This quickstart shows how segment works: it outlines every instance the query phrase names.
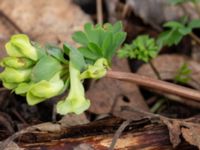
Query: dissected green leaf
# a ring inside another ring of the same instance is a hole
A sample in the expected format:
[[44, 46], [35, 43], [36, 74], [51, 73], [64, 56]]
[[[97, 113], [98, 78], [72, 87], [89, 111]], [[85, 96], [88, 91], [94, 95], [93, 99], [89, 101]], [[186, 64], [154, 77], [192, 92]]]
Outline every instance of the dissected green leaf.
[[159, 48], [156, 42], [153, 38], [149, 38], [149, 36], [147, 35], [140, 35], [142, 36], [138, 36], [135, 40], [133, 40], [131, 44], [125, 44], [125, 46], [119, 51], [118, 52], [118, 56], [122, 58], [127, 57], [131, 58], [132, 60], [133, 58], [136, 59], [141, 60], [145, 62], [147, 62], [153, 58], [156, 57], [159, 51]]

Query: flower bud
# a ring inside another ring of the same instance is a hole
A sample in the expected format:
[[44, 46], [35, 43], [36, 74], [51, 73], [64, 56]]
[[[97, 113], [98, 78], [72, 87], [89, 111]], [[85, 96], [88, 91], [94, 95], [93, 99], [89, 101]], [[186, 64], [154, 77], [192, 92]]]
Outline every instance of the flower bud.
[[17, 70], [12, 68], [6, 67], [4, 71], [1, 73], [0, 74], [0, 78], [3, 82], [10, 83], [18, 83], [30, 80], [31, 69]]
[[3, 81], [3, 86], [6, 88], [11, 90], [16, 88], [18, 84], [14, 83], [8, 83]]
[[6, 67], [10, 67], [16, 69], [25, 69], [30, 67], [34, 65], [34, 62], [31, 60], [26, 58], [20, 57], [7, 57], [3, 58], [2, 62], [2, 66]]
[[73, 113], [80, 114], [82, 113], [89, 108], [90, 104], [90, 101], [85, 98], [84, 92], [84, 88], [80, 79], [80, 71], [74, 67], [72, 63], [70, 61], [70, 89], [68, 97], [66, 99], [59, 102], [58, 101], [57, 107], [57, 111], [58, 113], [63, 115], [69, 113]]
[[31, 59], [32, 60], [36, 61], [38, 58], [37, 54], [37, 50], [32, 46], [28, 37], [29, 36], [27, 36], [23, 34], [17, 34], [12, 36], [10, 41], [6, 44], [6, 50], [9, 56], [18, 57], [26, 57]]
[[94, 64], [95, 65], [89, 65], [86, 71], [83, 72], [80, 76], [81, 79], [91, 78], [98, 79], [106, 75], [106, 74], [108, 67], [108, 63], [106, 59], [105, 58], [101, 58], [97, 60]]
[[29, 90], [26, 96], [27, 97], [27, 101], [29, 105], [34, 105], [43, 101], [46, 99], [53, 97], [60, 94], [63, 90], [64, 86], [64, 82], [61, 78], [60, 80], [60, 72], [56, 74], [48, 81], [46, 80], [41, 80], [41, 81], [37, 83], [32, 85]]

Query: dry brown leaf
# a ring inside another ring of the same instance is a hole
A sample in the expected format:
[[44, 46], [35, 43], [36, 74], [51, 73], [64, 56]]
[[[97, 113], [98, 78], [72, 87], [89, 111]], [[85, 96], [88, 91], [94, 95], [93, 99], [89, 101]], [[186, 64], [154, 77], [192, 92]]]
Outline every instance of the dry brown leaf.
[[180, 124], [178, 121], [173, 121], [166, 119], [162, 119], [163, 123], [166, 124], [169, 130], [169, 132], [170, 140], [174, 148], [179, 145], [179, 144], [181, 141], [180, 137], [181, 133]]
[[84, 113], [83, 113], [79, 115], [73, 114], [68, 114], [63, 117], [59, 122], [60, 123], [62, 127], [68, 127], [72, 126], [85, 124], [89, 123], [89, 121]]
[[[99, 114], [103, 114], [112, 112], [116, 115], [120, 115], [121, 106], [127, 106], [140, 108], [140, 109], [148, 111], [148, 108], [145, 102], [136, 85], [129, 83], [121, 81], [119, 81], [107, 78], [103, 78], [103, 79], [98, 80], [91, 85], [89, 90], [87, 91], [86, 96], [90, 99], [92, 104], [89, 110], [94, 113]], [[125, 60], [120, 60], [116, 58], [113, 59], [113, 64], [112, 69], [114, 70], [118, 70], [130, 72], [127, 61], [124, 59]]]
[[127, 3], [137, 15], [143, 19], [146, 23], [153, 24], [157, 24], [157, 25], [166, 21], [173, 20], [175, 20], [185, 15], [187, 15], [191, 18], [195, 19], [199, 18], [199, 15], [197, 10], [196, 9], [195, 4], [189, 3], [184, 3], [184, 6], [185, 10], [179, 5], [175, 6], [170, 4], [168, 0], [150, 0], [146, 1], [138, 0], [128, 0]]
[[[164, 124], [166, 124], [168, 128], [170, 137], [170, 140], [173, 145], [174, 149], [179, 144], [181, 143], [181, 134], [185, 141], [186, 141], [192, 145], [197, 146], [200, 150], [200, 127], [199, 123], [193, 122], [192, 122], [185, 120], [171, 119], [163, 117], [160, 117], [160, 118]], [[193, 117], [197, 120], [199, 120], [199, 118], [197, 117]]]
[[[183, 56], [179, 55], [169, 55], [165, 54], [167, 55], [161, 55], [154, 59], [152, 62], [157, 70], [162, 80], [171, 81], [173, 81], [178, 72], [178, 71], [185, 62], [191, 70], [192, 71], [190, 75], [189, 76], [190, 79], [187, 84], [195, 89], [200, 90], [200, 76], [199, 71], [200, 73], [200, 67], [199, 63]], [[157, 76], [156, 75], [152, 69], [149, 64], [144, 64], [144, 65], [140, 67], [137, 73], [139, 74], [153, 78], [157, 78]], [[200, 108], [200, 104], [196, 102], [192, 102], [194, 101], [189, 102], [185, 99], [178, 97], [166, 94], [167, 93], [161, 93], [158, 91], [154, 91], [156, 92], [164, 95], [179, 102], [181, 102], [194, 107], [199, 108]]]
[[181, 128], [181, 131], [183, 136], [186, 141], [192, 145], [194, 145], [198, 147], [200, 150], [200, 129], [199, 127], [191, 126], [188, 128]]
[[[152, 62], [160, 75], [161, 79], [164, 80], [173, 81], [178, 71], [184, 63], [188, 64], [188, 66], [191, 70], [192, 71], [189, 77], [191, 78], [187, 84], [192, 87], [196, 89], [200, 90], [200, 76], [199, 71], [200, 73], [200, 67], [199, 63], [183, 56], [177, 55], [160, 55], [152, 61]], [[137, 73], [154, 78], [157, 78], [155, 74], [151, 68], [149, 64], [145, 64], [139, 69]]]
[[31, 36], [35, 40], [45, 43], [48, 42], [52, 42], [57, 43], [65, 41], [72, 43], [71, 36], [74, 31], [81, 29], [84, 23], [91, 21], [88, 15], [82, 12], [80, 8], [77, 5], [73, 4], [72, 0], [47, 0], [49, 1], [43, 0], [11, 0], [13, 1], [5, 0], [0, 0], [0, 11], [4, 12], [23, 32]]

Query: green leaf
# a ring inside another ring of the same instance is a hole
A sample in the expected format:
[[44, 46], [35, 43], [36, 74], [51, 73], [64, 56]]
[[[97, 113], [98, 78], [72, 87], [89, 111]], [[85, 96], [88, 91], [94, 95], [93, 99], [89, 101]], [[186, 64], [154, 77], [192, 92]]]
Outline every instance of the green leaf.
[[188, 25], [188, 27], [192, 28], [190, 29], [196, 28], [200, 28], [200, 19], [196, 19], [198, 20], [192, 20]]
[[113, 37], [113, 41], [114, 43], [112, 45], [112, 49], [108, 50], [106, 56], [105, 54], [105, 58], [107, 58], [110, 63], [113, 56], [116, 51], [117, 47], [118, 49], [119, 47], [124, 41], [126, 37], [126, 33], [122, 32], [120, 32], [118, 33]]
[[84, 32], [80, 31], [75, 32], [72, 36], [72, 39], [77, 42], [83, 45], [87, 45], [88, 44], [88, 40], [87, 37]]
[[54, 57], [58, 60], [64, 63], [66, 63], [67, 62], [65, 58], [64, 57], [64, 53], [61, 51], [63, 50], [58, 47], [53, 45], [46, 45], [47, 50], [48, 54], [49, 54]]
[[102, 50], [96, 43], [90, 42], [88, 45], [88, 47], [91, 51], [92, 53], [99, 57], [102, 57], [103, 56], [102, 51]]
[[38, 62], [33, 68], [31, 76], [32, 81], [34, 82], [38, 82], [42, 80], [47, 80], [51, 79], [54, 75], [62, 69], [62, 67], [59, 61], [58, 61], [54, 58], [50, 56], [45, 56], [41, 58]]
[[113, 26], [113, 31], [111, 32], [115, 33], [118, 32], [122, 30], [123, 26], [121, 21], [116, 22]]
[[68, 57], [69, 56], [70, 50], [67, 43], [65, 43], [64, 42], [63, 47], [64, 55], [65, 53]]
[[47, 55], [46, 52], [47, 51], [43, 48], [42, 48], [40, 44], [36, 42], [32, 42], [32, 43], [36, 50], [38, 55], [38, 59], [39, 59], [44, 56]]
[[84, 57], [90, 59], [95, 60], [99, 57], [94, 53], [87, 47], [81, 47], [78, 49]]
[[180, 28], [184, 26], [180, 23], [176, 21], [170, 21], [166, 23], [162, 26], [164, 27], [173, 28]]
[[187, 63], [184, 63], [178, 70], [178, 71], [174, 79], [175, 82], [178, 83], [184, 84], [188, 83], [191, 78], [190, 77], [190, 76], [192, 72]]
[[86, 67], [86, 64], [83, 56], [78, 49], [75, 48], [71, 46], [66, 43], [64, 44], [66, 49], [69, 49], [70, 52], [69, 53], [70, 60], [75, 67], [79, 70], [81, 70]]
[[[94, 26], [90, 23], [85, 24], [84, 29], [84, 33], [86, 36], [88, 41], [87, 45], [80, 40], [79, 40], [79, 44], [81, 44], [81, 48], [79, 48], [80, 52], [83, 54], [86, 59], [87, 62], [89, 58], [91, 62], [91, 60], [94, 62], [99, 58], [103, 57], [107, 59], [108, 59], [109, 64], [111, 61], [111, 59], [114, 54], [116, 51], [116, 50], [122, 43], [125, 39], [126, 35], [122, 30], [122, 23], [120, 22], [118, 22], [113, 25], [112, 25], [108, 23], [103, 25], [98, 24], [95, 26]], [[78, 41], [78, 40], [75, 39], [75, 41]]]
[[102, 46], [103, 52], [102, 52], [105, 57], [107, 53], [107, 52], [111, 50], [109, 49], [113, 49], [112, 48], [113, 37], [111, 33], [109, 34], [103, 39], [103, 43]]
[[156, 57], [159, 51], [159, 48], [154, 39], [149, 37], [148, 35], [140, 35], [142, 36], [138, 36], [135, 40], [133, 40], [131, 44], [125, 44], [123, 48], [122, 49], [118, 51], [118, 56], [121, 57], [128, 57], [132, 59], [133, 58], [147, 62], [151, 60], [151, 59]]
[[181, 28], [178, 30], [180, 34], [181, 33], [182, 35], [186, 35], [190, 33], [191, 32], [192, 32], [191, 28], [187, 27], [183, 27], [185, 28]]
[[90, 24], [86, 24], [85, 27], [85, 32], [87, 37], [90, 43], [91, 42], [98, 43], [99, 42], [98, 29], [94, 29], [90, 27], [94, 27], [93, 26], [90, 22]]

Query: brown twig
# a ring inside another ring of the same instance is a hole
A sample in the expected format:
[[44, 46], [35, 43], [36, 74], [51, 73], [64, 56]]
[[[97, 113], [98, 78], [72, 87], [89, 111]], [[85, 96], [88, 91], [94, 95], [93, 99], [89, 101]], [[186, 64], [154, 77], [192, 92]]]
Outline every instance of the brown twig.
[[109, 150], [114, 150], [115, 145], [117, 141], [117, 140], [120, 136], [126, 127], [130, 124], [130, 120], [127, 120], [123, 122], [115, 133], [115, 134], [112, 141], [111, 146], [110, 144]]
[[114, 71], [109, 70], [106, 76], [110, 78], [126, 81], [135, 83], [136, 84], [147, 87], [161, 91], [172, 94], [178, 95], [182, 97], [189, 98], [188, 100], [191, 99], [200, 102], [200, 92], [197, 91], [189, 88], [183, 87], [178, 85], [163, 81], [155, 79], [140, 75], [133, 73], [129, 73]]
[[200, 44], [200, 38], [197, 36], [192, 32], [188, 34], [190, 35], [190, 36], [199, 46]]
[[97, 20], [98, 24], [102, 24], [103, 23], [103, 19], [102, 6], [102, 0], [96, 0], [97, 16]]
[[161, 80], [161, 79], [160, 75], [158, 71], [154, 65], [152, 61], [149, 61], [149, 63], [153, 71], [157, 77], [157, 78]]

